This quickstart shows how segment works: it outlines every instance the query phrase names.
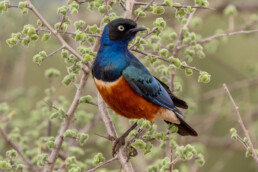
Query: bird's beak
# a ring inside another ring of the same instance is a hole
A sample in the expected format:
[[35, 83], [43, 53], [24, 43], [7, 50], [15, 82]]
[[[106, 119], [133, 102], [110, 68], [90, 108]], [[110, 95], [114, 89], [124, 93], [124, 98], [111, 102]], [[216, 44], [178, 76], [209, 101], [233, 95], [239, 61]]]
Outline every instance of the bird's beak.
[[137, 32], [146, 30], [146, 28], [142, 26], [138, 26], [132, 29], [130, 29], [130, 32], [134, 33], [138, 33]]

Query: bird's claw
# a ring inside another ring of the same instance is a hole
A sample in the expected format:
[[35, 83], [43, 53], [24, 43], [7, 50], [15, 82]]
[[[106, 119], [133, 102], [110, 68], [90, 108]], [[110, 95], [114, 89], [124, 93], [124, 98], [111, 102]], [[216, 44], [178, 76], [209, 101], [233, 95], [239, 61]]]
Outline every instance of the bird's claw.
[[125, 145], [125, 137], [121, 136], [122, 137], [117, 138], [114, 143], [112, 150], [112, 156], [114, 157], [117, 152], [121, 146]]
[[133, 147], [130, 145], [128, 145], [127, 148], [128, 157], [127, 161], [129, 161], [130, 158], [133, 157], [137, 156], [138, 154], [137, 150]]

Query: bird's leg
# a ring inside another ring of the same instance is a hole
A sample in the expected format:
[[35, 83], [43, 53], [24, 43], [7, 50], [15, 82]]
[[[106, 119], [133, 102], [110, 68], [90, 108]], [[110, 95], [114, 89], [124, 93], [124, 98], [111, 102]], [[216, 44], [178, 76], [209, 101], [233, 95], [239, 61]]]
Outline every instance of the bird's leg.
[[113, 158], [114, 156], [120, 147], [125, 144], [125, 139], [129, 134], [131, 131], [137, 127], [137, 122], [135, 123], [121, 136], [115, 140], [112, 151], [112, 154]]

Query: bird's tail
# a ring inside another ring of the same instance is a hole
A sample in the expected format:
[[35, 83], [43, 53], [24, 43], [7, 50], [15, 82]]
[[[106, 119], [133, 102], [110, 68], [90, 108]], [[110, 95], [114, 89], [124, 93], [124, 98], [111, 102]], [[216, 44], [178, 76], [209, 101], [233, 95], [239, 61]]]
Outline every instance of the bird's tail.
[[176, 108], [175, 107], [173, 111], [180, 120], [181, 123], [179, 124], [175, 124], [171, 122], [165, 120], [165, 122], [169, 124], [173, 124], [177, 126], [178, 128], [178, 132], [176, 132], [180, 135], [185, 136], [191, 135], [192, 136], [198, 136], [198, 133], [190, 126], [186, 123], [182, 117], [183, 114]]

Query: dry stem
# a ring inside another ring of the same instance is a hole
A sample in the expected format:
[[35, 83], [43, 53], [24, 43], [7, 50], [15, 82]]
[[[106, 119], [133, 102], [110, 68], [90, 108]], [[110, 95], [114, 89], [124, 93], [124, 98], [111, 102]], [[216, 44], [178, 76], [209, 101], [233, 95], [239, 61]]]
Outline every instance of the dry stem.
[[247, 138], [249, 147], [250, 147], [252, 152], [252, 156], [256, 162], [257, 166], [258, 164], [258, 157], [256, 153], [253, 145], [247, 130], [244, 124], [239, 111], [239, 107], [236, 104], [233, 98], [228, 89], [228, 88], [224, 82], [223, 86], [229, 98], [233, 105], [236, 112], [236, 117], [237, 115], [238, 122], [240, 125], [243, 131], [246, 138]]

